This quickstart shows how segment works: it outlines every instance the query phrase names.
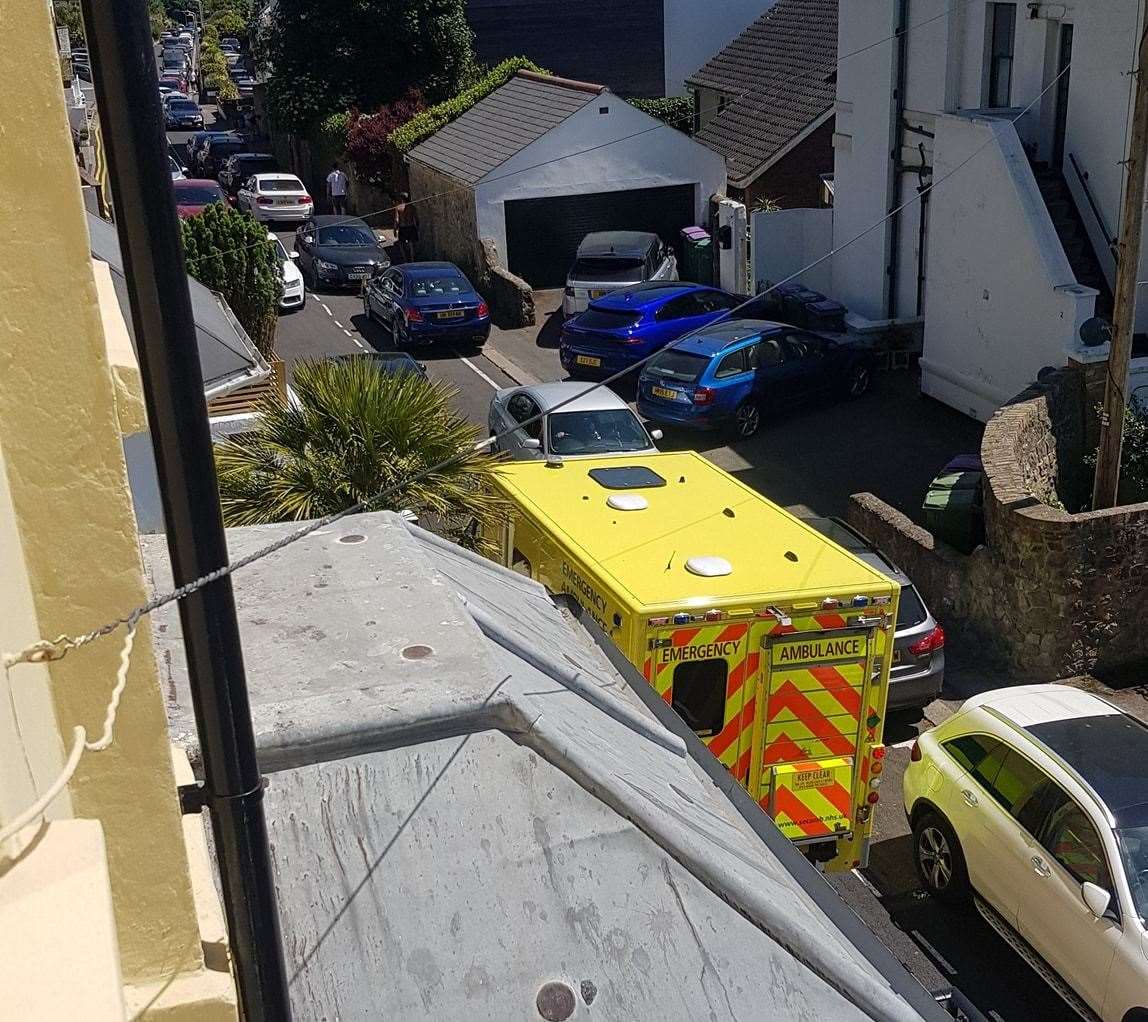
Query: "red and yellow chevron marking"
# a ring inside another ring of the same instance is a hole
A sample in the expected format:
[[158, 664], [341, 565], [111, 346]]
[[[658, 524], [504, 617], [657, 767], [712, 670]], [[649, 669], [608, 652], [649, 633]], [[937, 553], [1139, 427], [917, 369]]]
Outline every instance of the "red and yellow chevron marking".
[[773, 768], [769, 792], [761, 802], [784, 834], [791, 839], [799, 839], [825, 836], [849, 829], [852, 809], [852, 799], [849, 788], [851, 782], [852, 762], [846, 758], [832, 758], [803, 763], [782, 765]]

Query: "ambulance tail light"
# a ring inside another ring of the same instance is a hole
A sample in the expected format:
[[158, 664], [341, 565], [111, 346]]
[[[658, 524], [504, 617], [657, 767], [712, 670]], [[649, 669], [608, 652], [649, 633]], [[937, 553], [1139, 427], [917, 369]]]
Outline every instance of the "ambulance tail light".
[[880, 796], [879, 792], [875, 791], [870, 791], [866, 800], [869, 805], [875, 805], [879, 802]]
[[715, 397], [715, 391], [708, 387], [700, 386], [695, 388], [692, 399], [694, 404], [699, 405], [707, 405], [712, 403]]
[[945, 638], [943, 629], [938, 625], [926, 636], [908, 647], [910, 654], [917, 657], [937, 652], [944, 647]]
[[827, 598], [822, 601], [821, 608], [823, 610], [833, 610], [841, 607], [841, 600], [834, 598]]
[[919, 762], [922, 760], [923, 756], [919, 743], [919, 741], [915, 740], [911, 748], [910, 757], [911, 762]]

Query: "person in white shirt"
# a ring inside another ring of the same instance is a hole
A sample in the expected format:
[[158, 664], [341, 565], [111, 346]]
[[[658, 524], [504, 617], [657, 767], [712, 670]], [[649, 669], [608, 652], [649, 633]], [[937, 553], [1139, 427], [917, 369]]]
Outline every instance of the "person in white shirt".
[[332, 213], [339, 215], [346, 215], [347, 178], [336, 161], [326, 179], [328, 197]]

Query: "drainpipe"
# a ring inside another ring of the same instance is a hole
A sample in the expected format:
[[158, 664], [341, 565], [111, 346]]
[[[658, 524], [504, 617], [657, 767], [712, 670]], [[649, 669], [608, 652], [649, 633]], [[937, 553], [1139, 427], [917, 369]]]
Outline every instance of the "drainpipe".
[[[157, 90], [156, 57], [144, 0], [83, 0], [83, 13], [103, 131], [145, 399], [167, 529], [167, 541], [176, 587], [226, 565], [228, 557], [219, 501], [194, 322], [167, 160], [167, 145]], [[178, 602], [205, 780], [181, 801], [186, 811], [209, 809], [241, 1009], [245, 1021], [290, 1019], [287, 976], [283, 959], [259, 773], [231, 581], [225, 576]]]
[[889, 252], [886, 318], [896, 318], [899, 264], [899, 241], [901, 213], [893, 213], [900, 203], [901, 189], [901, 172], [900, 159], [903, 140], [907, 57], [907, 28], [909, 0], [898, 0], [898, 23], [896, 31], [896, 80], [894, 98], [893, 150], [890, 162], [890, 203], [887, 239]]

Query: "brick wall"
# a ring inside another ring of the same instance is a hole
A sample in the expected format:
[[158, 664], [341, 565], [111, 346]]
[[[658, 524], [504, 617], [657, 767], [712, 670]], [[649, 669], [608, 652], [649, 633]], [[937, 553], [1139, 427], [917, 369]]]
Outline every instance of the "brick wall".
[[995, 413], [987, 425], [982, 446], [985, 475], [985, 544], [966, 557], [951, 549], [871, 494], [856, 494], [851, 499], [848, 519], [909, 573], [942, 623], [974, 640], [978, 656], [1001, 655], [1018, 675], [1046, 679], [1082, 673], [1116, 673], [1148, 667], [1148, 504], [1134, 504], [1106, 511], [1071, 513], [1087, 491], [1088, 478], [1080, 460], [1090, 431], [1089, 376], [1078, 367], [1055, 372]]
[[820, 207], [821, 175], [832, 173], [834, 168], [832, 141], [834, 119], [830, 118], [741, 192], [740, 198], [751, 211], [762, 197], [772, 199], [781, 209]]

